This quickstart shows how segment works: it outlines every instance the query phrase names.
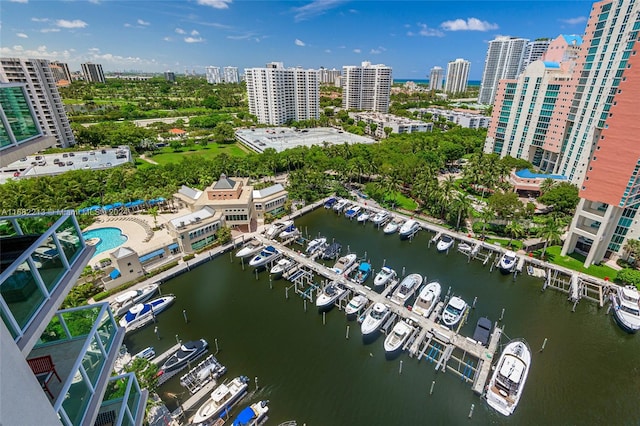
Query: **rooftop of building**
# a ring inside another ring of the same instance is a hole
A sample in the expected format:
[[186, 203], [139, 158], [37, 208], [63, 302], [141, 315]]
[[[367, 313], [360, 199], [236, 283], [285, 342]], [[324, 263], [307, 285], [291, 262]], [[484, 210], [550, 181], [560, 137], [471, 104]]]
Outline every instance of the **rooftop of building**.
[[272, 195], [285, 190], [285, 188], [279, 183], [260, 190], [253, 190], [253, 197], [254, 199], [258, 199], [265, 198]]
[[214, 216], [216, 212], [213, 208], [209, 207], [204, 207], [197, 211], [181, 216], [175, 218], [170, 220], [171, 224], [177, 229], [190, 226], [198, 223], [204, 220]]

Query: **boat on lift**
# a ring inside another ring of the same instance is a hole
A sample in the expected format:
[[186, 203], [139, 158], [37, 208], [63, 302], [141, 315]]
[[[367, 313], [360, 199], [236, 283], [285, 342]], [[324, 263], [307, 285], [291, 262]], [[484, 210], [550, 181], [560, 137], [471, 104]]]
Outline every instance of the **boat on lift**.
[[115, 316], [119, 316], [123, 315], [132, 307], [137, 304], [146, 302], [158, 292], [159, 288], [159, 283], [153, 283], [136, 290], [130, 290], [115, 297], [114, 301], [112, 302], [110, 306]]
[[438, 252], [444, 252], [449, 250], [453, 245], [455, 241], [454, 240], [450, 235], [444, 234], [439, 238], [439, 239], [436, 245], [436, 248]]
[[345, 309], [345, 313], [349, 319], [359, 314], [362, 309], [366, 306], [368, 300], [365, 295], [360, 294], [356, 294], [348, 303]]
[[405, 222], [402, 219], [394, 218], [389, 222], [387, 223], [383, 229], [383, 233], [388, 235], [389, 234], [393, 234], [397, 232]]
[[235, 256], [238, 258], [245, 258], [253, 256], [262, 250], [264, 246], [260, 241], [253, 239], [248, 242], [240, 249], [236, 252]]
[[382, 325], [387, 319], [390, 315], [391, 311], [387, 306], [380, 302], [376, 302], [370, 310], [366, 314], [361, 325], [361, 330], [363, 337], [372, 335], [379, 330]]
[[409, 337], [413, 329], [409, 324], [403, 320], [397, 322], [394, 326], [392, 330], [387, 336], [384, 341], [384, 349], [387, 354], [393, 354], [399, 352]]
[[375, 225], [380, 225], [384, 223], [389, 219], [390, 215], [388, 212], [384, 211], [379, 211], [371, 218], [371, 222]]
[[376, 274], [374, 280], [374, 284], [375, 288], [379, 289], [385, 287], [392, 281], [397, 277], [396, 271], [389, 267], [385, 266]]
[[412, 308], [412, 311], [417, 314], [424, 317], [429, 317], [435, 308], [440, 299], [441, 293], [441, 287], [440, 283], [436, 281], [432, 281], [424, 286], [421, 290]]
[[336, 262], [332, 269], [335, 273], [339, 274], [343, 274], [348, 269], [355, 263], [357, 259], [357, 255], [355, 253], [351, 253], [340, 257]]
[[467, 309], [468, 305], [464, 300], [456, 296], [453, 296], [445, 307], [442, 314], [442, 320], [443, 324], [450, 328], [452, 328], [459, 323]]
[[270, 273], [275, 279], [279, 278], [286, 272], [293, 267], [297, 263], [293, 260], [288, 258], [282, 258], [277, 261], [275, 265], [270, 269]]
[[398, 231], [401, 239], [405, 239], [411, 237], [420, 230], [421, 226], [417, 221], [413, 219], [409, 219], [402, 225]]
[[403, 306], [407, 303], [409, 299], [419, 288], [423, 281], [423, 278], [420, 274], [414, 273], [407, 276], [401, 281], [399, 285], [394, 291], [390, 299], [394, 303]]
[[265, 232], [265, 237], [272, 239], [276, 238], [279, 234], [281, 232], [288, 227], [294, 224], [294, 220], [286, 220], [282, 221], [277, 221], [273, 222]]
[[267, 246], [258, 254], [250, 260], [249, 265], [253, 267], [258, 267], [263, 266], [272, 261], [278, 258], [281, 254], [279, 250], [272, 246]]
[[332, 308], [336, 301], [343, 297], [347, 293], [347, 288], [341, 283], [333, 281], [323, 289], [323, 291], [317, 296], [316, 301], [316, 306], [320, 312], [328, 310]]

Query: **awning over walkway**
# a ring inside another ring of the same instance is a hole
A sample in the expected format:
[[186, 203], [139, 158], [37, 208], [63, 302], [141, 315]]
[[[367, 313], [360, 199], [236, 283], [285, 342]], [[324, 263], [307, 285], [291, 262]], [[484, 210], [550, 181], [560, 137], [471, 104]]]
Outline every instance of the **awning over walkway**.
[[159, 249], [139, 257], [140, 262], [143, 262], [148, 261], [154, 258], [162, 255], [165, 253], [164, 249]]

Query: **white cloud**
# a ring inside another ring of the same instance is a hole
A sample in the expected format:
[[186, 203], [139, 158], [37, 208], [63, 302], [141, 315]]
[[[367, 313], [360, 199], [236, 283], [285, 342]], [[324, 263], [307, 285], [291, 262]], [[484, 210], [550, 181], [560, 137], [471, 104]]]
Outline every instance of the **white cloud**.
[[380, 54], [385, 51], [386, 51], [386, 48], [379, 46], [376, 50], [376, 48], [370, 50], [370, 54]]
[[48, 22], [49, 20], [49, 18], [39, 18], [33, 17], [32, 16], [31, 21], [36, 22]]
[[100, 4], [100, 0], [87, 0], [90, 2], [88, 3], [96, 4]]
[[172, 38], [167, 36], [168, 37], [164, 37], [163, 40], [164, 41], [170, 42], [173, 41]]
[[353, 52], [359, 54], [361, 53], [361, 49], [353, 49]]
[[230, 3], [231, 5], [232, 1], [233, 0], [197, 0], [197, 4], [205, 6], [209, 6], [218, 9], [228, 9]]
[[45, 45], [38, 46], [36, 49], [24, 49], [24, 47], [20, 45], [16, 45], [12, 47], [0, 47], [0, 55], [4, 56], [26, 58], [32, 58], [34, 57], [46, 59], [61, 60], [67, 60], [71, 58], [71, 50], [55, 51], [49, 51]]
[[56, 24], [58, 27], [70, 29], [83, 28], [87, 27], [88, 25], [86, 22], [78, 19], [74, 20], [67, 20], [61, 19], [56, 21]]
[[150, 24], [150, 22], [142, 20], [143, 19], [137, 19], [137, 23], [140, 25], [145, 26], [149, 26]]
[[28, 3], [28, 0], [8, 0], [11, 2], [17, 3], [21, 3], [25, 4]]
[[329, 49], [325, 49], [324, 52], [329, 54], [333, 52]]
[[24, 33], [16, 33], [16, 36], [20, 38], [26, 38], [24, 39], [28, 38], [28, 35]]
[[498, 29], [498, 25], [494, 23], [490, 23], [487, 21], [482, 21], [479, 19], [472, 17], [465, 19], [458, 19], [447, 21], [441, 23], [440, 27], [447, 31], [486, 31]]
[[176, 28], [175, 31], [178, 34], [186, 34], [186, 31], [180, 28]]
[[206, 41], [201, 37], [185, 37], [184, 40], [187, 43], [198, 43]]
[[559, 21], [569, 25], [575, 25], [583, 23], [587, 21], [587, 17], [583, 16], [571, 18], [563, 19], [559, 19]]
[[417, 32], [409, 31], [405, 34], [410, 37], [414, 36], [433, 37], [442, 37], [445, 35], [440, 30], [428, 27], [428, 25], [419, 23]]
[[199, 34], [200, 33], [196, 30], [192, 30], [190, 34], [193, 36], [198, 36]]
[[294, 13], [295, 11], [294, 20], [297, 22], [309, 19], [319, 15], [323, 14], [327, 11], [336, 7], [345, 2], [345, 0], [315, 0], [310, 3], [306, 5], [301, 7], [293, 8]]
[[125, 28], [129, 28], [133, 26], [129, 23], [125, 23], [124, 26]]
[[298, 46], [304, 47], [305, 45], [306, 44], [302, 41], [298, 39], [297, 40], [296, 38], [294, 43]]
[[40, 32], [43, 33], [60, 32], [60, 29], [58, 28], [44, 28], [46, 29], [41, 29]]

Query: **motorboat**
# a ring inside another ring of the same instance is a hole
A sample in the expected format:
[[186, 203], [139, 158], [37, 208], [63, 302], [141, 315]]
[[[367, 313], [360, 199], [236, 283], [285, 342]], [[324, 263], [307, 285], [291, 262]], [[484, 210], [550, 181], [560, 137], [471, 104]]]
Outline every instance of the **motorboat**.
[[367, 261], [362, 261], [359, 265], [356, 271], [352, 274], [351, 280], [358, 284], [363, 284], [369, 277], [371, 273], [371, 266]]
[[527, 344], [522, 340], [515, 340], [506, 345], [502, 353], [487, 387], [486, 398], [488, 405], [504, 416], [508, 416], [512, 414], [516, 408], [522, 395], [527, 378], [531, 362], [531, 351]]
[[338, 274], [343, 274], [347, 270], [355, 263], [357, 259], [357, 255], [353, 253], [340, 257], [335, 264], [332, 269], [332, 270]]
[[339, 213], [349, 204], [349, 201], [345, 199], [339, 199], [333, 206], [333, 210]]
[[279, 238], [283, 240], [296, 236], [300, 234], [300, 231], [294, 226], [296, 225], [291, 224], [282, 230], [278, 235]]
[[386, 287], [389, 283], [397, 277], [396, 271], [384, 265], [376, 275], [374, 279], [374, 287], [379, 288]]
[[498, 266], [502, 274], [508, 274], [512, 272], [516, 265], [517, 257], [516, 253], [513, 251], [505, 251], [500, 260]]
[[454, 243], [454, 239], [450, 236], [446, 234], [443, 234], [439, 239], [436, 245], [436, 248], [438, 252], [443, 252], [447, 251], [452, 247]]
[[363, 211], [356, 217], [357, 222], [364, 223], [370, 218], [370, 213], [367, 211]]
[[393, 234], [397, 232], [403, 224], [404, 222], [403, 220], [394, 218], [389, 222], [387, 223], [383, 229], [384, 234]]
[[150, 360], [156, 356], [155, 351], [153, 347], [149, 346], [132, 356], [132, 359], [142, 358], [143, 359]]
[[458, 247], [458, 250], [466, 254], [470, 253], [472, 251], [473, 247], [469, 244], [464, 242], [460, 242], [457, 247]]
[[468, 306], [466, 302], [462, 299], [456, 296], [453, 296], [445, 307], [442, 314], [442, 322], [447, 326], [451, 328], [458, 324], [462, 318]]
[[400, 238], [408, 238], [412, 237], [415, 233], [419, 231], [421, 227], [417, 221], [413, 219], [409, 219], [400, 227], [399, 231]]
[[408, 275], [401, 281], [399, 285], [394, 291], [390, 299], [392, 303], [393, 302], [397, 304], [402, 306], [406, 304], [408, 300], [417, 290], [423, 282], [423, 278], [420, 274], [414, 273]]
[[474, 333], [472, 338], [476, 341], [480, 343], [485, 346], [488, 344], [493, 325], [491, 321], [486, 317], [482, 317], [478, 319]]
[[132, 307], [137, 304], [142, 303], [147, 301], [159, 290], [159, 283], [153, 283], [136, 290], [130, 290], [120, 295], [116, 296], [110, 307], [115, 316], [119, 316], [123, 315]]
[[382, 224], [386, 222], [390, 216], [389, 212], [384, 211], [380, 211], [375, 214], [371, 219], [371, 221], [374, 225], [378, 225]]
[[208, 347], [208, 342], [204, 339], [198, 339], [200, 340], [189, 341], [181, 345], [165, 362], [159, 369], [158, 375], [163, 374], [180, 369], [185, 366], [190, 362], [196, 359], [206, 351]]
[[206, 424], [211, 420], [217, 417], [222, 413], [231, 409], [247, 392], [248, 383], [249, 379], [244, 376], [234, 378], [230, 383], [220, 385], [210, 394], [210, 398], [199, 408], [194, 416], [192, 424]]
[[361, 331], [364, 336], [368, 336], [376, 332], [387, 319], [391, 312], [389, 308], [382, 303], [376, 302], [373, 306], [367, 313], [364, 318], [361, 325]]
[[611, 300], [613, 308], [615, 320], [622, 329], [630, 333], [636, 333], [640, 327], [640, 294], [635, 286], [625, 286], [623, 287], [616, 287], [614, 291], [611, 295]]
[[165, 295], [145, 303], [139, 303], [130, 308], [124, 316], [119, 321], [120, 326], [124, 327], [126, 332], [138, 329], [152, 322], [155, 316], [171, 306], [175, 300], [175, 295]]
[[281, 254], [279, 250], [272, 246], [267, 246], [258, 254], [250, 260], [249, 265], [253, 267], [258, 267], [263, 266], [272, 261], [278, 258]]
[[334, 303], [346, 294], [347, 288], [342, 284], [337, 281], [332, 282], [323, 289], [322, 293], [317, 296], [316, 301], [316, 306], [320, 311], [324, 311], [328, 310], [333, 307]]
[[315, 253], [316, 251], [324, 249], [327, 240], [323, 237], [319, 238], [317, 238], [310, 241], [307, 246], [306, 251], [306, 255], [311, 255]]
[[266, 237], [271, 239], [276, 238], [279, 234], [281, 232], [288, 227], [294, 224], [294, 220], [287, 220], [283, 221], [279, 221], [273, 222], [265, 232]]
[[265, 400], [254, 403], [243, 409], [233, 420], [232, 426], [261, 426], [266, 422], [269, 409], [268, 405], [269, 401]]
[[361, 206], [357, 205], [354, 205], [345, 212], [345, 217], [349, 219], [351, 219], [357, 216], [362, 209]]
[[235, 256], [238, 258], [245, 258], [253, 256], [262, 250], [264, 246], [262, 242], [257, 240], [253, 239], [247, 243], [240, 249], [236, 252]]
[[275, 278], [279, 278], [292, 267], [297, 263], [291, 259], [287, 258], [282, 258], [276, 262], [274, 266], [270, 270], [270, 274]]
[[352, 317], [356, 315], [366, 306], [368, 300], [365, 295], [360, 294], [356, 294], [348, 303], [345, 309], [345, 313], [348, 317]]
[[339, 200], [335, 197], [331, 197], [324, 202], [324, 207], [325, 209], [329, 209], [333, 207], [338, 201]]
[[432, 281], [424, 286], [419, 293], [411, 310], [418, 315], [425, 317], [429, 317], [440, 300], [441, 292], [441, 287], [440, 283], [436, 281]]
[[328, 260], [335, 259], [339, 254], [342, 248], [342, 247], [341, 243], [337, 242], [332, 242], [334, 243], [329, 244], [324, 250], [322, 254], [322, 259]]
[[394, 326], [391, 332], [387, 336], [384, 341], [384, 348], [386, 353], [390, 354], [395, 353], [401, 349], [409, 337], [413, 329], [407, 322], [403, 321], [398, 321]]

